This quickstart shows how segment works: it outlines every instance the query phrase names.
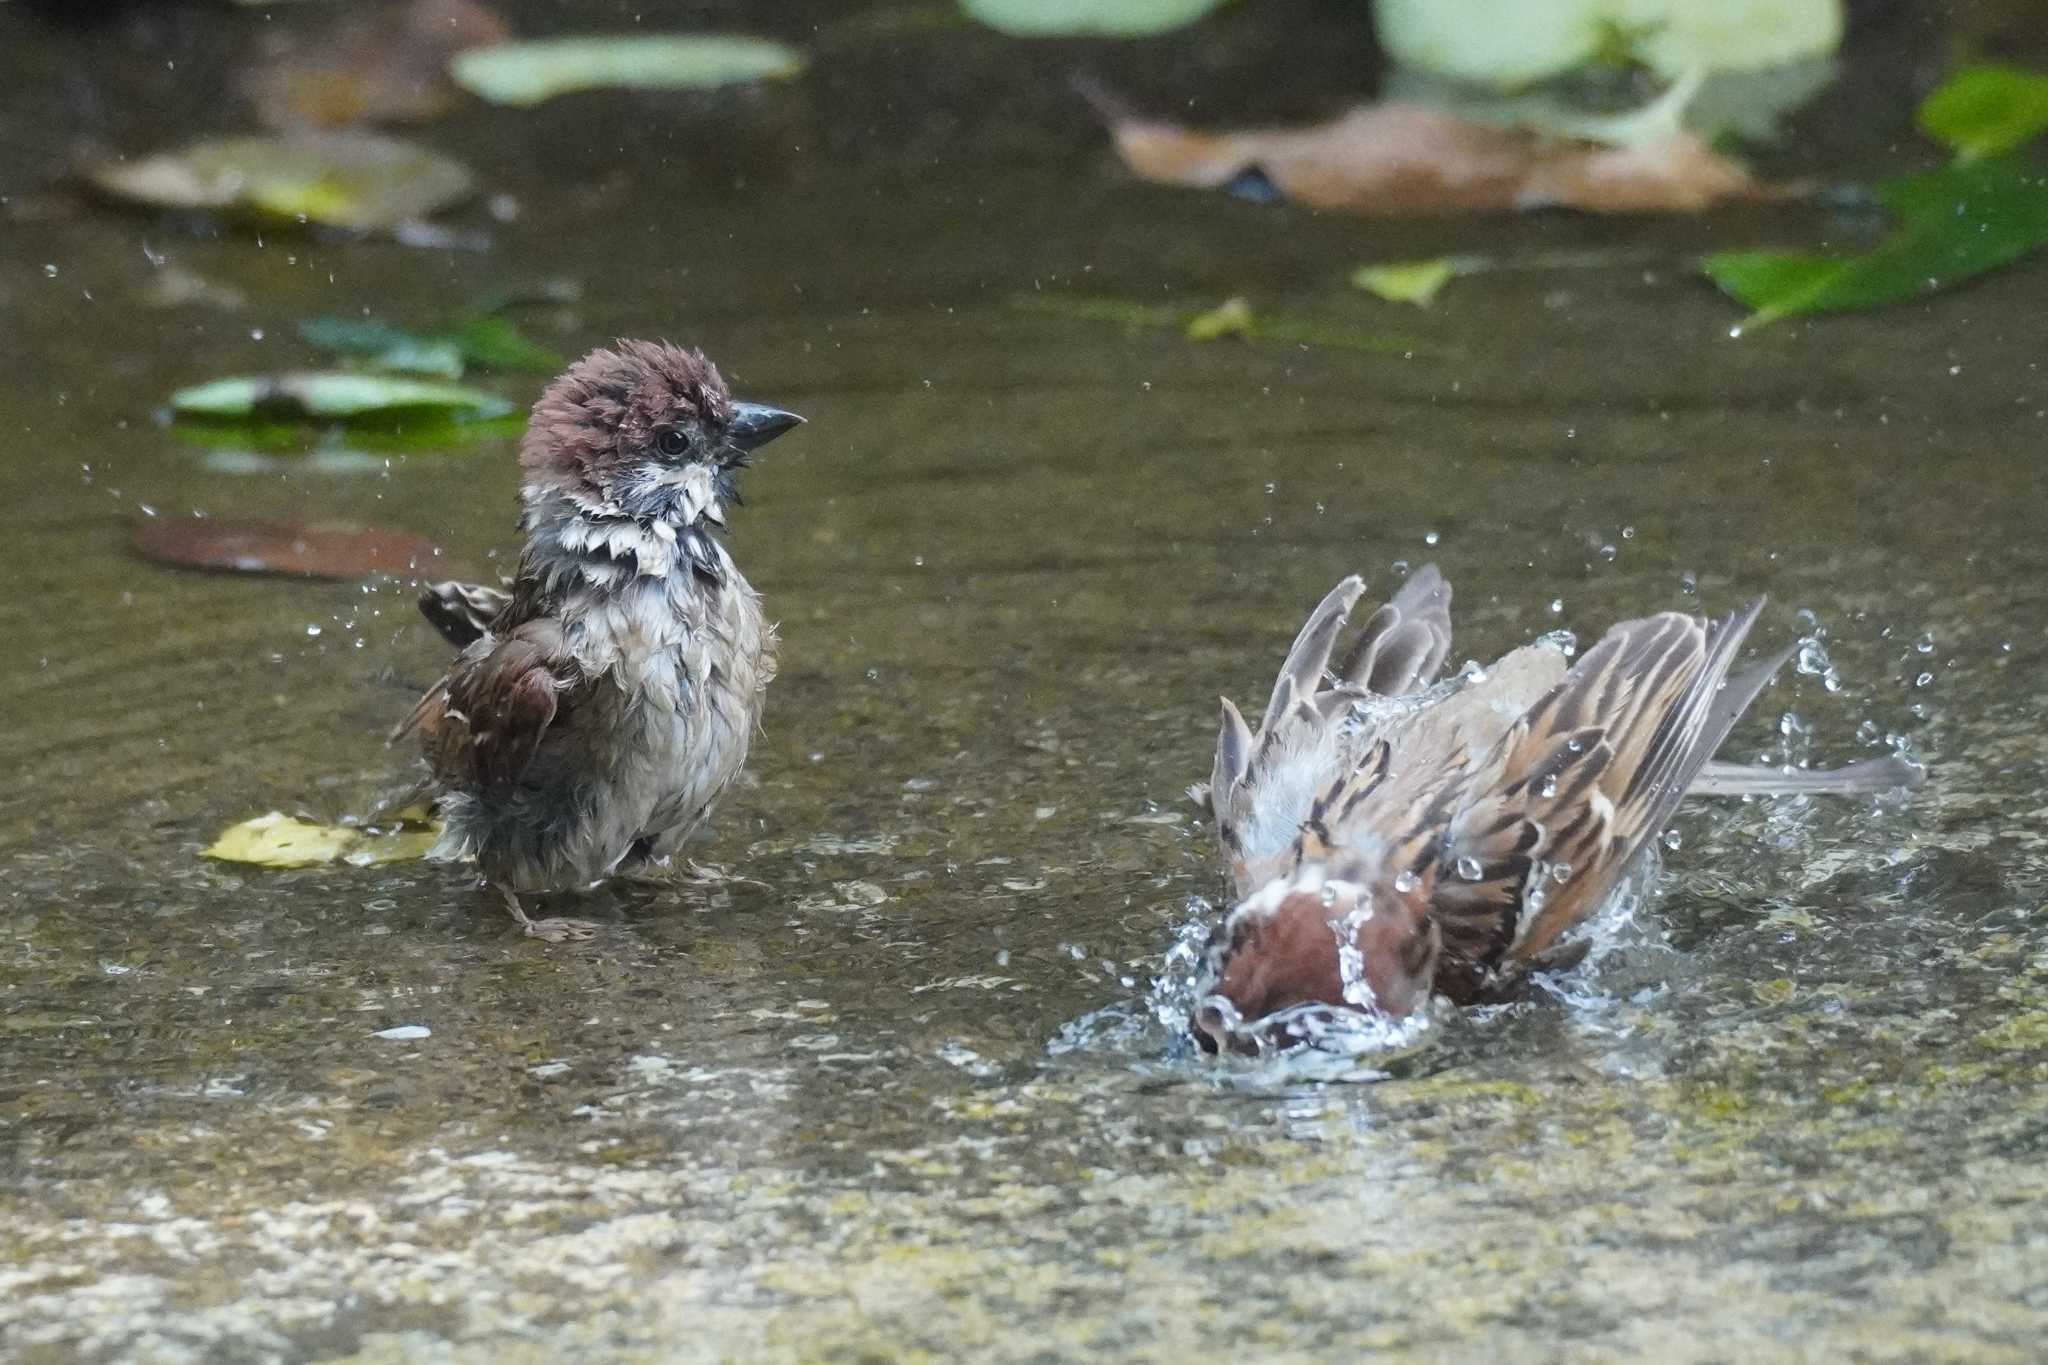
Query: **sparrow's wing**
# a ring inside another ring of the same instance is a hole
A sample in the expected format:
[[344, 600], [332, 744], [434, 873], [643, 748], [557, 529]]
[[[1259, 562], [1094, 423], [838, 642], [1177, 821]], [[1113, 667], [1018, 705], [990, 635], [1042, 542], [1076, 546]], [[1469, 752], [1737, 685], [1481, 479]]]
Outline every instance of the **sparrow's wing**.
[[1387, 696], [1416, 691], [1433, 683], [1451, 647], [1450, 586], [1432, 563], [1417, 568], [1393, 599], [1373, 614], [1334, 671], [1339, 682]]
[[1193, 789], [1198, 801], [1207, 800], [1240, 895], [1261, 882], [1285, 862], [1303, 819], [1334, 778], [1347, 745], [1342, 726], [1366, 690], [1392, 695], [1426, 687], [1440, 669], [1450, 647], [1449, 586], [1432, 564], [1414, 572], [1392, 601], [1375, 612], [1334, 671], [1331, 655], [1365, 586], [1357, 576], [1348, 577], [1331, 590], [1305, 620], [1286, 655], [1256, 732], [1228, 699], [1222, 701], [1218, 741], [1208, 788]]
[[564, 644], [560, 622], [552, 617], [539, 617], [516, 626], [502, 636], [486, 636], [457, 659], [446, 676], [424, 697], [398, 733], [418, 730], [434, 773], [445, 783], [500, 788], [516, 784], [524, 777], [545, 735], [568, 707], [580, 676]]
[[511, 602], [510, 579], [497, 586], [449, 581], [430, 585], [423, 589], [418, 600], [422, 614], [448, 642], [458, 649], [465, 649], [491, 630]]
[[1728, 682], [1728, 669], [1762, 606], [1761, 599], [1715, 622], [1669, 613], [1617, 625], [1504, 735], [1450, 822], [1434, 865], [1433, 910], [1444, 924], [1446, 939], [1471, 938], [1519, 963], [1535, 959], [1572, 923], [1597, 908], [1637, 852], [1664, 823], [1770, 674], [1757, 667]]

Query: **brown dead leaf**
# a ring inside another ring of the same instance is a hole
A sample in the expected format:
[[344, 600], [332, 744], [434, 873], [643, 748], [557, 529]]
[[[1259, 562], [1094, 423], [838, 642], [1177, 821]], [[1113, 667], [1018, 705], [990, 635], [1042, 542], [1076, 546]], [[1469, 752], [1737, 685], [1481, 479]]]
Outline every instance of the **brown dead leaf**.
[[463, 97], [445, 75], [449, 60], [459, 51], [503, 43], [513, 32], [501, 17], [475, 0], [392, 0], [388, 3], [352, 6], [340, 17], [318, 28], [267, 40], [255, 66], [241, 84], [263, 123], [274, 128], [342, 127], [360, 123], [420, 122], [448, 113]]
[[379, 572], [405, 576], [429, 570], [439, 562], [439, 550], [430, 540], [410, 533], [379, 528], [194, 518], [179, 520], [148, 520], [135, 524], [130, 541], [137, 552], [153, 562], [194, 569], [358, 580]]
[[1282, 196], [1308, 206], [1374, 216], [1419, 216], [1560, 206], [1601, 213], [1696, 212], [1723, 200], [1773, 198], [1799, 192], [1792, 187], [1760, 185], [1738, 164], [1718, 154], [1691, 133], [1680, 132], [1639, 147], [1617, 148], [1486, 124], [1419, 104], [1387, 103], [1358, 107], [1325, 124], [1294, 128], [1205, 133], [1131, 114], [1096, 94], [1090, 96], [1105, 113], [1119, 154], [1136, 176], [1155, 183], [1219, 189], [1252, 172], [1262, 174]]

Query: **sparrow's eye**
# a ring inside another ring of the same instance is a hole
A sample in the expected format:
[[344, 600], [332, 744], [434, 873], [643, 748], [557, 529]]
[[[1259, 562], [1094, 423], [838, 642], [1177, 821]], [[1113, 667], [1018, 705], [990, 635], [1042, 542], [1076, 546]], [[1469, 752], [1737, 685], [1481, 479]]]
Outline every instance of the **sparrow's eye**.
[[680, 459], [689, 452], [691, 442], [688, 434], [680, 429], [672, 428], [661, 431], [656, 438], [656, 448], [662, 456], [672, 459]]

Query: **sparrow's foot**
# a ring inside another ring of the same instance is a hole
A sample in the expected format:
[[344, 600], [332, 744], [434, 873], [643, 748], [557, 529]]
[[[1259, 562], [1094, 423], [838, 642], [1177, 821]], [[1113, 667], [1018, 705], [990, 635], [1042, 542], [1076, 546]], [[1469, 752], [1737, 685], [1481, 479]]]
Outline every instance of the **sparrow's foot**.
[[518, 923], [526, 935], [551, 943], [589, 939], [600, 926], [591, 921], [569, 918], [552, 918], [536, 921], [528, 917], [515, 893], [501, 888], [500, 893], [508, 911]]

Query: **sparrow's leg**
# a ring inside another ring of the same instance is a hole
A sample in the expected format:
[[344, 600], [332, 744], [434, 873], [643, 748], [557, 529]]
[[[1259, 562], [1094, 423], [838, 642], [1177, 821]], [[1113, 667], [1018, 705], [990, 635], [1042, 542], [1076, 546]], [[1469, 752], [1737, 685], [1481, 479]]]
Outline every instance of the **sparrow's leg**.
[[569, 918], [553, 918], [535, 921], [527, 916], [516, 894], [511, 889], [497, 888], [509, 912], [527, 935], [552, 943], [590, 938], [600, 926], [591, 921]]

